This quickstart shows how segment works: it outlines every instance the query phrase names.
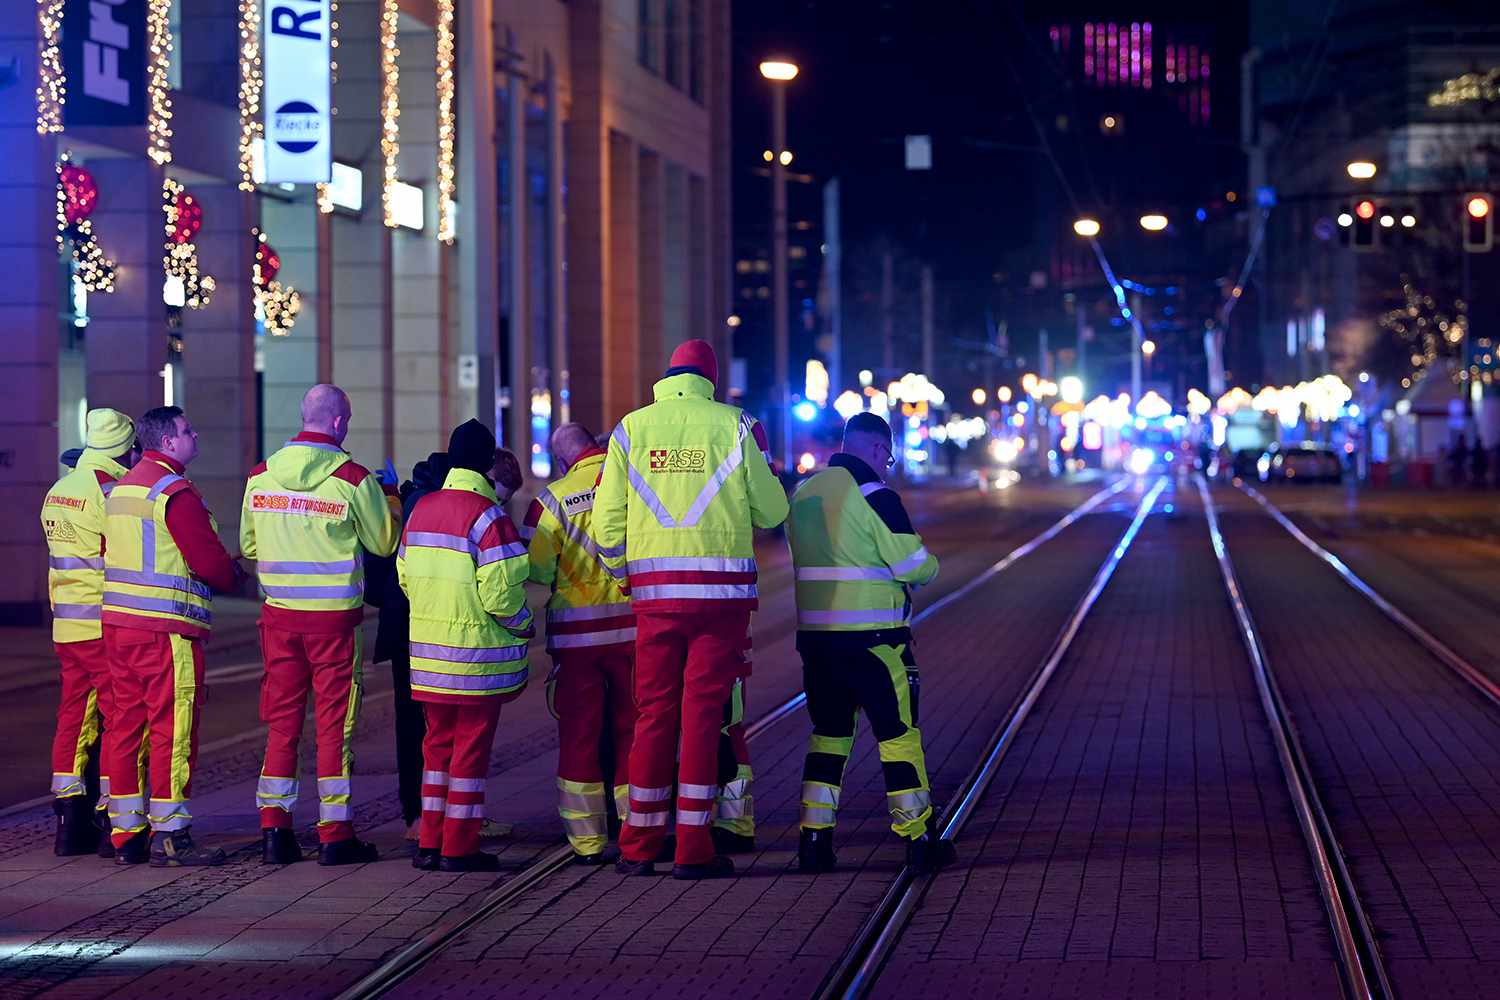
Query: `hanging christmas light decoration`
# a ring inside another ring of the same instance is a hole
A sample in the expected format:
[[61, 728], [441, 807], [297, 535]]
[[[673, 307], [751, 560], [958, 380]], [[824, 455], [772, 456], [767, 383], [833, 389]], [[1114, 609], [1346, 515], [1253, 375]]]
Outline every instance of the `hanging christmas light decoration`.
[[384, 225], [395, 229], [398, 225], [393, 205], [393, 188], [398, 181], [399, 135], [399, 51], [398, 42], [399, 8], [398, 0], [381, 0], [380, 42], [382, 95], [381, 149], [384, 161], [382, 195]]
[[40, 39], [39, 52], [37, 99], [37, 132], [42, 135], [61, 132], [63, 128], [63, 111], [66, 95], [66, 78], [61, 59], [60, 46], [64, 0], [37, 0], [37, 14]]
[[165, 165], [171, 162], [172, 114], [168, 77], [173, 49], [173, 41], [170, 24], [171, 0], [149, 0], [146, 23], [147, 37], [147, 154], [157, 165]]
[[239, 149], [240, 191], [253, 192], [256, 186], [253, 177], [253, 151], [255, 140], [264, 134], [260, 113], [263, 85], [263, 73], [260, 30], [261, 22], [259, 0], [239, 0]]
[[[1438, 308], [1433, 296], [1420, 292], [1409, 275], [1402, 275], [1403, 304], [1378, 316], [1378, 326], [1399, 339], [1409, 353], [1410, 379], [1414, 380], [1440, 360], [1458, 357], [1469, 325], [1468, 306], [1464, 300], [1455, 298], [1452, 312]], [[1461, 368], [1452, 374], [1455, 382], [1465, 377], [1466, 372]]]
[[252, 267], [252, 278], [257, 316], [261, 319], [267, 332], [273, 336], [288, 336], [300, 310], [300, 296], [295, 289], [274, 280], [280, 269], [280, 257], [267, 240], [265, 234], [257, 229], [251, 232], [256, 241]]
[[163, 185], [163, 208], [165, 219], [164, 272], [168, 280], [176, 279], [182, 283], [182, 302], [187, 308], [200, 309], [208, 305], [215, 288], [214, 277], [201, 272], [193, 238], [201, 228], [203, 220], [202, 208], [195, 198], [186, 192], [182, 184], [171, 178], [165, 178]]
[[455, 142], [454, 100], [455, 92], [454, 61], [455, 52], [453, 27], [454, 17], [454, 0], [438, 0], [436, 34], [436, 73], [438, 136], [438, 215], [437, 233], [439, 240], [451, 245], [455, 238], [453, 213]]
[[106, 256], [96, 242], [89, 217], [97, 206], [98, 192], [97, 184], [88, 169], [72, 162], [65, 153], [57, 163], [57, 241], [60, 252], [68, 251], [71, 243], [71, 255], [78, 280], [88, 291], [113, 292], [117, 265]]
[[[339, 26], [337, 0], [329, 0], [330, 20], [329, 25], [330, 45], [333, 55], [330, 60], [330, 94], [333, 86], [338, 83], [338, 65], [336, 53], [339, 44], [337, 34]], [[331, 214], [335, 207], [331, 192], [331, 185], [327, 183], [319, 183], [315, 186], [317, 210], [322, 214]], [[330, 117], [337, 117], [337, 106], [330, 103]]]

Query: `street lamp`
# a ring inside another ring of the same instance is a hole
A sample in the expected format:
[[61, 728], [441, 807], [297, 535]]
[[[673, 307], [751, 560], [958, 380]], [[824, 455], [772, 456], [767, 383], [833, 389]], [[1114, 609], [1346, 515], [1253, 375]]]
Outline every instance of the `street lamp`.
[[1153, 340], [1148, 339], [1141, 342], [1141, 351], [1148, 359], [1156, 352], [1156, 345]]
[[1350, 161], [1346, 166], [1346, 172], [1351, 179], [1360, 180], [1368, 180], [1374, 177], [1378, 171], [1375, 163], [1365, 160]]
[[1073, 229], [1076, 235], [1085, 238], [1092, 238], [1097, 237], [1101, 230], [1100, 223], [1095, 219], [1087, 217], [1083, 217], [1076, 220], [1073, 224]]
[[975, 388], [971, 393], [971, 399], [975, 406], [983, 406], [987, 398], [986, 390], [982, 388]]
[[1012, 398], [1012, 391], [1009, 386], [1002, 386], [996, 389], [996, 398], [1000, 403], [1005, 404], [1009, 403]]
[[1158, 232], [1167, 228], [1168, 224], [1168, 217], [1159, 213], [1148, 213], [1140, 217], [1139, 222], [1140, 226], [1144, 229], [1151, 232]]
[[786, 167], [792, 160], [786, 149], [786, 122], [785, 95], [786, 85], [798, 76], [799, 66], [787, 60], [770, 59], [760, 62], [760, 72], [771, 84], [773, 103], [772, 130], [772, 148], [776, 157], [770, 163], [772, 179], [772, 266], [775, 406], [783, 468], [791, 468], [791, 452], [789, 362], [789, 325], [788, 312]]

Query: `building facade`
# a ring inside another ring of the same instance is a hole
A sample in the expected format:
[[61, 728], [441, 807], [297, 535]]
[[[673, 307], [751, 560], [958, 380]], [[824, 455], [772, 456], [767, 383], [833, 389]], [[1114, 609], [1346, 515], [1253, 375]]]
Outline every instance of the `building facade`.
[[[201, 455], [191, 471], [227, 539], [234, 539], [245, 472], [297, 430], [299, 396], [315, 381], [333, 381], [348, 390], [355, 410], [347, 449], [372, 469], [390, 460], [403, 477], [465, 417], [479, 415], [538, 477], [551, 472], [546, 438], [557, 421], [579, 419], [602, 431], [644, 398], [676, 340], [701, 335], [727, 346], [730, 273], [727, 0], [248, 0], [127, 0], [113, 7], [114, 27], [88, 17], [89, 4], [44, 0], [0, 8], [0, 60], [18, 66], [18, 79], [0, 87], [0, 207], [7, 219], [0, 250], [12, 280], [0, 296], [8, 336], [0, 350], [7, 443], [0, 443], [0, 491], [17, 514], [33, 511], [59, 471], [58, 453], [81, 444], [85, 410], [107, 405], [135, 415], [168, 401], [184, 407], [200, 436]], [[333, 173], [328, 184], [267, 182], [260, 95], [276, 64], [260, 46], [266, 21], [292, 12], [330, 26]], [[46, 547], [33, 517], [12, 517], [0, 535], [0, 556], [19, 569], [0, 583], [0, 618], [37, 621], [46, 607]], [[109, 45], [113, 82], [83, 79], [76, 52]], [[89, 115], [97, 93], [122, 100], [124, 124]]]

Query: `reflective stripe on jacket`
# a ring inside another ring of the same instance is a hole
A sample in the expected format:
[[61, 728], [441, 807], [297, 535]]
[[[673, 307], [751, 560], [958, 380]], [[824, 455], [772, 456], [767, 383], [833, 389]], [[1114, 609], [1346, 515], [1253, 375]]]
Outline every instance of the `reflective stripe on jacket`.
[[835, 455], [828, 468], [807, 479], [792, 496], [786, 534], [794, 563], [799, 629], [815, 631], [873, 631], [909, 627], [911, 615], [910, 587], [926, 584], [937, 576], [939, 562], [926, 550], [896, 496], [864, 462], [842, 453]]
[[83, 451], [74, 470], [61, 478], [47, 493], [40, 515], [49, 551], [48, 593], [53, 615], [53, 641], [60, 643], [87, 641], [101, 637], [101, 602], [104, 579], [103, 541], [105, 525], [105, 501], [117, 478], [127, 470], [112, 458], [92, 448]]
[[[348, 626], [358, 624], [364, 599], [363, 551], [386, 557], [396, 549], [400, 530], [377, 480], [326, 435], [303, 433], [293, 439], [253, 471], [246, 485], [240, 526], [240, 545], [244, 557], [257, 560], [260, 584], [269, 612], [266, 620], [294, 630], [301, 624], [317, 629], [321, 619]], [[348, 615], [331, 615], [327, 612], [354, 612]]]
[[520, 692], [528, 678], [527, 642], [534, 629], [524, 590], [529, 568], [526, 549], [512, 521], [498, 504], [491, 484], [480, 474], [463, 468], [449, 471], [441, 490], [420, 499], [409, 517], [397, 555], [397, 574], [411, 606], [409, 647], [413, 696], [416, 700], [470, 703], [476, 698]]
[[531, 506], [521, 532], [529, 535], [530, 580], [552, 587], [547, 607], [547, 651], [552, 652], [573, 648], [634, 644], [636, 634], [634, 613], [623, 586], [625, 574], [623, 545], [612, 549], [600, 546], [590, 533], [596, 484], [603, 467], [606, 454], [601, 450], [581, 456], [562, 478], [544, 488]]
[[712, 400], [713, 384], [697, 374], [682, 373], [665, 377], [654, 385], [655, 402], [627, 415], [612, 433], [601, 481], [595, 492], [592, 525], [594, 539], [607, 550], [624, 546], [631, 599], [636, 611], [686, 611], [714, 609], [753, 609], [758, 605], [752, 527], [771, 528], [785, 520], [788, 499], [756, 442], [755, 421], [738, 409]]
[[209, 585], [193, 574], [166, 523], [167, 502], [177, 493], [193, 489], [189, 481], [158, 461], [147, 458], [113, 487], [106, 503], [104, 588], [102, 598], [103, 623], [196, 636], [207, 635], [212, 623], [212, 601]]

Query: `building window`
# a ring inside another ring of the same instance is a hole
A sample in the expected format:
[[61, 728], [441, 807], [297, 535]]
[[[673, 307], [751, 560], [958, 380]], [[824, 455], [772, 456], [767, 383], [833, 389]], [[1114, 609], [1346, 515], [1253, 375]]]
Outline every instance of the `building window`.
[[664, 0], [663, 17], [665, 44], [665, 75], [669, 84], [680, 89], [683, 87], [683, 61], [681, 49], [681, 33], [678, 21], [681, 10], [679, 0]]
[[704, 22], [703, 0], [688, 0], [688, 90], [692, 99], [701, 103], [704, 98], [704, 34], [706, 29]]
[[638, 60], [641, 66], [654, 72], [660, 71], [660, 55], [658, 42], [660, 22], [655, 14], [662, 0], [638, 0]]

